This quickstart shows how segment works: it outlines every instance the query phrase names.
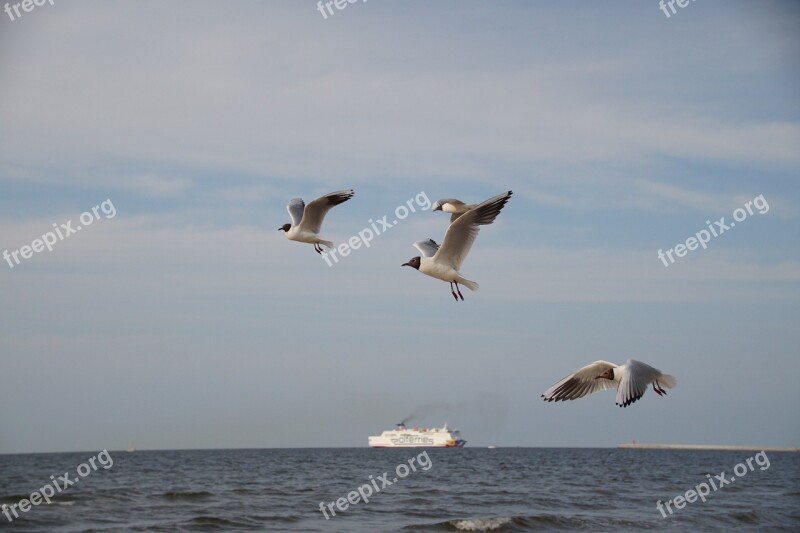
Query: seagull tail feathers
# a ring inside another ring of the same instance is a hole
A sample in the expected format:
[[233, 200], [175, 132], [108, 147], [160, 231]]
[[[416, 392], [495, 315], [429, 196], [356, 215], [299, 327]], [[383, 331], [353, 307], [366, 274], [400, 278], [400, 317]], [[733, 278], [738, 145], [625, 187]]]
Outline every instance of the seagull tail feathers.
[[662, 374], [658, 379], [659, 384], [664, 386], [668, 388], [673, 388], [677, 386], [677, 381], [675, 377], [671, 375], [666, 374]]
[[457, 280], [458, 282], [473, 291], [477, 291], [479, 289], [479, 285], [476, 282], [462, 278]]

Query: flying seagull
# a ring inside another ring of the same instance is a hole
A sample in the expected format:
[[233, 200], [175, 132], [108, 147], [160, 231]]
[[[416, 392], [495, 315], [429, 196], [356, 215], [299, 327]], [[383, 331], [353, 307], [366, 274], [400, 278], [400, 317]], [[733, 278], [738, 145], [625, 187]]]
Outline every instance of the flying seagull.
[[458, 199], [448, 198], [439, 200], [435, 203], [431, 209], [434, 211], [442, 211], [451, 214], [450, 222], [453, 222], [466, 212], [476, 207], [477, 204], [466, 204]]
[[666, 395], [666, 391], [662, 387], [672, 388], [676, 386], [676, 380], [673, 376], [663, 373], [659, 370], [639, 361], [630, 359], [623, 365], [617, 365], [613, 363], [600, 360], [583, 367], [560, 381], [548, 389], [542, 396], [547, 402], [573, 400], [595, 393], [599, 391], [613, 388], [617, 389], [616, 399], [615, 403], [621, 407], [626, 407], [641, 398], [649, 385], [653, 384], [653, 390], [660, 396]]
[[351, 189], [333, 192], [315, 199], [306, 206], [302, 198], [293, 198], [286, 207], [293, 223], [282, 225], [278, 230], [283, 230], [289, 240], [313, 244], [316, 252], [322, 254], [321, 244], [333, 249], [333, 243], [322, 239], [319, 234], [324, 217], [331, 208], [344, 202], [353, 197], [355, 191]]
[[451, 292], [456, 300], [465, 300], [458, 286], [459, 282], [473, 291], [478, 289], [478, 283], [463, 278], [459, 272], [461, 265], [477, 237], [481, 225], [487, 225], [492, 223], [510, 198], [512, 191], [508, 191], [491, 198], [478, 205], [461, 216], [449, 225], [441, 246], [431, 239], [415, 242], [414, 245], [423, 256], [417, 256], [400, 266], [410, 266], [427, 275], [451, 283]]

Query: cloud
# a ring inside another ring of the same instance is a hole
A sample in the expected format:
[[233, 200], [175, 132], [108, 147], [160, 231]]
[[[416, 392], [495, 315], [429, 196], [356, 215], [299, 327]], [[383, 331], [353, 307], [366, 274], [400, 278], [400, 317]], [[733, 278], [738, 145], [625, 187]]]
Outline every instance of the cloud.
[[155, 173], [146, 173], [123, 176], [115, 180], [116, 187], [133, 191], [147, 197], [172, 197], [177, 196], [187, 191], [193, 184], [190, 179], [182, 178], [163, 178]]
[[[592, 91], [593, 84], [638, 83], [635, 72], [652, 68], [652, 59], [660, 50], [660, 40], [636, 45], [647, 48], [629, 56], [599, 55], [593, 62], [572, 57], [563, 64], [546, 57], [503, 48], [518, 64], [493, 68], [486, 76], [467, 69], [385, 66], [368, 52], [357, 52], [361, 36], [347, 35], [339, 47], [353, 56], [323, 50], [285, 49], [284, 40], [320, 31], [290, 10], [271, 11], [270, 32], [246, 9], [230, 12], [231, 22], [212, 26], [198, 17], [170, 30], [170, 38], [156, 30], [144, 44], [116, 12], [95, 6], [77, 35], [74, 25], [55, 21], [42, 25], [61, 46], [54, 48], [33, 42], [29, 52], [37, 61], [16, 61], [15, 83], [7, 85], [0, 114], [6, 127], [0, 137], [5, 166], [44, 161], [73, 175], [86, 170], [87, 163], [110, 158], [136, 162], [144, 168], [163, 161], [186, 170], [212, 168], [225, 173], [289, 177], [334, 185], [345, 175], [358, 183], [381, 175], [391, 179], [413, 174], [491, 184], [500, 165], [519, 173], [545, 165], [558, 166], [557, 180], [579, 186], [584, 179], [581, 169], [625, 159], [637, 163], [615, 177], [633, 181], [664, 157], [782, 168], [799, 162], [800, 127], [797, 122], [765, 116], [733, 117], [718, 108], [703, 109], [703, 99], [639, 95], [632, 102], [611, 91]], [[168, 178], [159, 170], [130, 173], [130, 186], [154, 196], [178, 195], [191, 185], [189, 177]], [[673, 78], [693, 78], [703, 68], [689, 58], [674, 64]], [[429, 42], [403, 41], [404, 56], [424, 56]], [[539, 196], [555, 204], [569, 202], [559, 193], [544, 191]], [[120, 36], [101, 47], [90, 45], [109, 32]], [[43, 73], [56, 73], [61, 89], [53, 91]], [[68, 11], [75, 21], [88, 14], [79, 4]], [[259, 55], [263, 64], [241, 50], [278, 51]], [[61, 67], [81, 52], [68, 72]], [[183, 8], [163, 7], [164, 11], [185, 14]], [[444, 58], [454, 60], [458, 51], [449, 49]], [[130, 15], [141, 21], [143, 13], [131, 9]], [[620, 44], [631, 36], [623, 32], [617, 38]], [[99, 185], [106, 177], [96, 174], [92, 179]], [[373, 8], [362, 16], [378, 16]], [[94, 80], [89, 88], [80, 80]]]

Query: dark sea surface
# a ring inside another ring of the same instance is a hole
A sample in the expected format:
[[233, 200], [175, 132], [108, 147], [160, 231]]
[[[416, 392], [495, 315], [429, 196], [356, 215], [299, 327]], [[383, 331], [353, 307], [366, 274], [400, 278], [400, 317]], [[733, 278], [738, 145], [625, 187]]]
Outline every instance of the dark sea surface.
[[[50, 532], [129, 531], [395, 531], [418, 532], [467, 531], [608, 531], [658, 529], [677, 531], [766, 530], [800, 531], [800, 453], [765, 452], [770, 466], [763, 470], [757, 462], [740, 478], [732, 470], [757, 452], [595, 449], [465, 448], [455, 449], [278, 449], [109, 452], [114, 465], [105, 470], [96, 460], [97, 470], [88, 474], [53, 498], [51, 504], [32, 507], [11, 522], [0, 513], [0, 531]], [[0, 504], [13, 505], [66, 472], [77, 479], [77, 467], [98, 451], [83, 453], [0, 455]], [[656, 506], [657, 500], [670, 500], [723, 471], [733, 482], [690, 504], [664, 519]], [[371, 501], [356, 503], [326, 519], [320, 509], [320, 502], [334, 502], [365, 484], [372, 487]], [[398, 480], [386, 488], [377, 480], [386, 472], [388, 481]], [[399, 468], [413, 457], [416, 472]]]

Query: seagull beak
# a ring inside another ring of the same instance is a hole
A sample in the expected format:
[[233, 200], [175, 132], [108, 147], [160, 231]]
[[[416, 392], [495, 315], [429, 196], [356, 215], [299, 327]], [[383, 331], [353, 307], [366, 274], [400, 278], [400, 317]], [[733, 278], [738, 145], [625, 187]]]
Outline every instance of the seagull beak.
[[400, 266], [411, 266], [409, 262], [405, 262], [407, 263], [404, 263]]

